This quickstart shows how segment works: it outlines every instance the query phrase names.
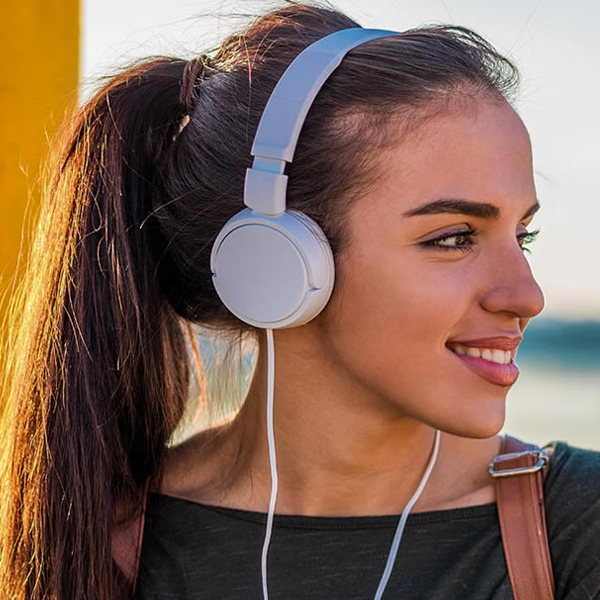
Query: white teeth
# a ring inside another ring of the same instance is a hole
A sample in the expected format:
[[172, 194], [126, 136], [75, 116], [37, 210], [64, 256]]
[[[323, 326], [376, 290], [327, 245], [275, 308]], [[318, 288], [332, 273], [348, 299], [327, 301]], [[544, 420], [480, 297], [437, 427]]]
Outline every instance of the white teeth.
[[493, 349], [491, 353], [491, 359], [494, 362], [501, 364], [505, 364], [505, 355], [503, 350], [497, 349]]
[[484, 349], [469, 347], [458, 345], [454, 345], [450, 348], [457, 354], [480, 358], [500, 364], [510, 364], [512, 357], [512, 352], [494, 348], [492, 349], [484, 348]]

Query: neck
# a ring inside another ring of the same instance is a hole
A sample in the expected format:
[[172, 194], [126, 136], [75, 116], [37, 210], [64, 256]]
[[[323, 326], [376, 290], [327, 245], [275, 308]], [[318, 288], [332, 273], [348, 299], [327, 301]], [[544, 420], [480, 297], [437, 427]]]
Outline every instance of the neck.
[[[436, 429], [389, 408], [383, 410], [381, 402], [367, 396], [352, 378], [324, 365], [321, 357], [305, 357], [301, 360], [285, 360], [290, 354], [283, 351], [277, 354], [274, 401], [274, 432], [279, 483], [276, 512], [281, 514], [332, 515], [344, 516], [400, 513], [417, 489], [433, 451]], [[230, 439], [235, 440], [241, 458], [235, 467], [242, 480], [246, 474], [252, 479], [242, 503], [262, 511], [267, 511], [271, 487], [266, 421], [267, 378], [265, 353], [262, 353], [243, 407], [231, 425]], [[430, 510], [439, 505], [453, 487], [447, 453], [453, 451], [452, 436], [442, 433], [438, 459], [424, 490], [411, 512]]]

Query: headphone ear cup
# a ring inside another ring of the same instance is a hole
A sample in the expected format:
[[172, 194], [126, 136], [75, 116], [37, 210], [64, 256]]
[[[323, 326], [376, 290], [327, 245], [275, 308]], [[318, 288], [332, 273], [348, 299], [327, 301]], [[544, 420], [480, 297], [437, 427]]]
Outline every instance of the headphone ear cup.
[[318, 315], [327, 303], [333, 290], [335, 268], [332, 251], [325, 235], [317, 223], [305, 214], [294, 210], [287, 211], [276, 217], [256, 213], [249, 209], [244, 209], [227, 222], [216, 238], [211, 253], [211, 267], [213, 284], [220, 298], [230, 311], [243, 321], [257, 327], [275, 329], [295, 327], [306, 323]]

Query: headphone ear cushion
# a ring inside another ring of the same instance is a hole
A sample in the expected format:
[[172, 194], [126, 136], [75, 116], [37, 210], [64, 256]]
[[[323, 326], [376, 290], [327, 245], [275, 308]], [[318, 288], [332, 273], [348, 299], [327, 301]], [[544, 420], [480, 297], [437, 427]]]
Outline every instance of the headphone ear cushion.
[[333, 289], [335, 268], [332, 251], [325, 235], [316, 222], [302, 212], [290, 210], [275, 217], [255, 213], [249, 209], [244, 209], [227, 222], [215, 240], [211, 254], [211, 270], [213, 274], [213, 283], [220, 298], [230, 311], [243, 321], [257, 327], [273, 329], [295, 327], [306, 323], [318, 315], [328, 302]]

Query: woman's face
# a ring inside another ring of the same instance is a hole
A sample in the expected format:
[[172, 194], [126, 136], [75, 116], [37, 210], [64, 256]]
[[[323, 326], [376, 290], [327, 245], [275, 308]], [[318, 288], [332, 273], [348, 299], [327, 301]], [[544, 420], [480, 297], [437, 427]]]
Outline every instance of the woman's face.
[[523, 123], [510, 106], [481, 100], [471, 109], [452, 112], [432, 118], [393, 149], [382, 154], [379, 182], [352, 207], [348, 220], [351, 244], [338, 263], [339, 278], [323, 319], [324, 343], [355, 384], [377, 398], [394, 415], [412, 417], [448, 432], [469, 437], [491, 437], [504, 426], [505, 398], [518, 373], [514, 364], [498, 364], [512, 359], [528, 321], [542, 310], [544, 301], [522, 248], [537, 205], [529, 137]]

